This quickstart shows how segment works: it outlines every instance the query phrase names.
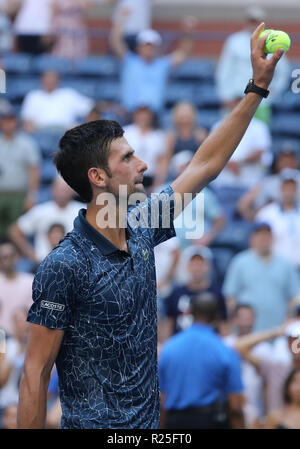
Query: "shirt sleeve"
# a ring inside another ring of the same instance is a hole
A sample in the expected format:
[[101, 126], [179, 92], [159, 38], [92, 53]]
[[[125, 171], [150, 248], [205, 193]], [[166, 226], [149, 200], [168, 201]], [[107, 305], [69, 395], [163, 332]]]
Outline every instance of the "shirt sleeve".
[[168, 186], [166, 189], [159, 193], [153, 194], [144, 201], [130, 209], [128, 215], [128, 224], [132, 229], [139, 227], [144, 230], [147, 230], [149, 236], [153, 247], [171, 238], [176, 236], [174, 225], [175, 196], [172, 187]]
[[40, 154], [39, 149], [34, 140], [30, 138], [26, 138], [26, 162], [28, 166], [38, 166], [40, 162]]
[[239, 267], [239, 260], [235, 258], [234, 257], [232, 261], [230, 264], [227, 272], [225, 278], [223, 288], [223, 293], [225, 297], [232, 296], [238, 296], [238, 295], [240, 291], [240, 287], [241, 277]]
[[287, 272], [287, 279], [286, 288], [287, 296], [287, 300], [290, 300], [294, 298], [300, 293], [299, 282], [299, 276], [296, 268], [291, 264], [289, 264]]
[[72, 310], [72, 304], [75, 294], [75, 282], [73, 270], [68, 261], [67, 255], [61, 254], [51, 253], [40, 266], [35, 276], [33, 284], [33, 304], [29, 311], [27, 320], [32, 323], [41, 325], [53, 329], [66, 329], [69, 327]]

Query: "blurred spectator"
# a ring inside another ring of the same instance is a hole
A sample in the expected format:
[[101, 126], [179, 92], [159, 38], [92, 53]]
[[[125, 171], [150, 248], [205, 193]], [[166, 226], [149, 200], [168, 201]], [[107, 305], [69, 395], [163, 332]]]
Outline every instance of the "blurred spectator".
[[17, 429], [17, 403], [15, 403], [7, 406], [3, 411], [2, 424], [0, 428], [10, 430]]
[[271, 202], [279, 202], [281, 197], [281, 183], [282, 185], [281, 173], [286, 169], [294, 170], [294, 175], [297, 180], [298, 189], [297, 190], [297, 202], [300, 203], [300, 171], [298, 170], [299, 162], [295, 148], [287, 142], [281, 149], [275, 160], [275, 174], [272, 174], [262, 179], [260, 183], [247, 192], [240, 200], [238, 204], [238, 210], [246, 220], [253, 220], [256, 214], [260, 208]]
[[[232, 156], [226, 166], [212, 184], [213, 186], [220, 187], [227, 186], [251, 188], [265, 176], [267, 168], [272, 164], [272, 155], [270, 151], [272, 142], [270, 132], [267, 125], [254, 117], [251, 121], [244, 135]], [[240, 98], [231, 101], [229, 110], [231, 110], [240, 102]], [[219, 122], [212, 127], [214, 129], [221, 123]]]
[[[214, 193], [209, 187], [205, 187], [186, 207], [182, 213], [174, 220], [174, 226], [182, 248], [185, 248], [194, 243], [208, 247], [220, 232], [224, 226], [225, 221], [221, 207]], [[181, 151], [172, 158], [171, 165], [174, 177], [179, 176], [185, 169], [188, 165], [193, 155], [190, 151]], [[189, 237], [189, 233], [193, 233], [193, 238]]]
[[19, 309], [15, 311], [13, 318], [14, 324], [14, 333], [15, 337], [7, 339], [5, 361], [1, 364], [0, 373], [0, 408], [2, 410], [10, 404], [18, 402], [19, 390], [19, 384], [22, 368], [23, 367], [29, 327], [28, 322], [26, 321], [28, 309]]
[[50, 227], [47, 233], [49, 243], [50, 243], [51, 250], [55, 248], [64, 237], [66, 234], [65, 228], [62, 224], [58, 223], [53, 223]]
[[171, 68], [175, 67], [184, 62], [191, 50], [192, 46], [192, 41], [190, 35], [187, 35], [181, 42], [177, 49], [170, 54], [165, 56], [158, 56], [158, 50], [161, 45], [162, 41], [161, 37], [158, 32], [150, 29], [141, 31], [137, 37], [137, 54], [130, 52], [125, 42], [122, 37], [123, 27], [123, 23], [116, 23], [113, 28], [111, 34], [111, 45], [115, 53], [122, 60], [121, 75], [121, 102], [126, 109], [131, 112], [141, 105], [146, 105], [159, 114], [164, 104], [164, 96], [167, 81]]
[[36, 129], [44, 127], [59, 127], [68, 128], [77, 124], [79, 119], [82, 119], [87, 116], [94, 106], [93, 100], [81, 94], [73, 88], [65, 87], [59, 87], [59, 74], [53, 71], [46, 71], [41, 78], [41, 89], [30, 91], [25, 97], [22, 106], [21, 113], [21, 117], [24, 123], [24, 129], [28, 132], [34, 132]]
[[180, 247], [178, 238], [174, 237], [173, 238], [156, 246], [154, 249], [156, 274], [157, 288], [160, 295], [166, 294], [172, 283], [176, 274], [176, 270], [180, 256]]
[[[50, 227], [54, 224], [61, 224], [67, 232], [73, 230], [73, 222], [77, 215], [79, 210], [83, 204], [73, 200], [74, 192], [65, 182], [62, 178], [58, 177], [54, 182], [52, 188], [52, 192], [53, 200], [37, 205], [24, 215], [20, 217], [10, 230], [10, 236], [19, 248], [23, 255], [30, 259], [34, 263], [39, 263], [48, 255], [52, 248], [49, 239], [48, 234]], [[34, 235], [34, 247], [29, 243], [26, 237]]]
[[[249, 80], [252, 76], [252, 69], [250, 57], [250, 42], [251, 34], [264, 19], [265, 13], [260, 7], [256, 6], [247, 8], [245, 12], [245, 25], [244, 29], [229, 36], [225, 42], [219, 61], [216, 72], [216, 83], [219, 96], [223, 104], [224, 108], [232, 108], [231, 102], [237, 97], [242, 97], [246, 86]], [[273, 100], [279, 97], [288, 87], [290, 80], [290, 67], [286, 56], [284, 56], [277, 66], [273, 80], [269, 88], [270, 94], [263, 102], [255, 116], [260, 119], [269, 124], [271, 113], [271, 109], [270, 105]]]
[[[300, 321], [296, 321], [288, 322], [277, 328], [267, 331], [246, 335], [236, 340], [235, 347], [245, 357], [255, 365], [264, 379], [266, 390], [266, 408], [267, 412], [281, 408], [284, 404], [284, 399], [282, 394], [284, 383], [292, 369], [300, 368], [300, 346], [299, 342], [300, 334]], [[254, 355], [250, 351], [256, 344], [275, 338], [272, 344], [272, 349], [269, 353], [258, 354]]]
[[222, 319], [226, 319], [226, 311], [224, 298], [217, 286], [213, 284], [211, 270], [212, 254], [208, 248], [197, 246], [191, 246], [182, 252], [182, 258], [179, 263], [178, 269], [185, 280], [184, 282], [175, 284], [168, 296], [164, 299], [165, 319], [161, 325], [161, 333], [163, 340], [180, 331], [185, 329], [191, 325], [193, 318], [191, 312], [191, 308], [195, 297], [201, 293], [206, 292], [213, 293], [217, 298]]
[[154, 112], [147, 106], [139, 106], [135, 111], [133, 117], [133, 123], [124, 127], [124, 135], [130, 146], [134, 149], [136, 156], [143, 160], [147, 165], [147, 169], [144, 174], [144, 178], [143, 183], [146, 189], [148, 189], [161, 185], [163, 180], [161, 170], [161, 161], [164, 157], [165, 149], [165, 135], [163, 131], [156, 128], [156, 118]]
[[300, 215], [299, 204], [297, 200], [298, 196], [298, 187], [299, 173], [289, 169], [284, 169], [280, 175], [281, 180], [280, 193], [280, 200], [265, 206], [257, 213], [255, 220], [259, 221], [263, 221], [269, 224], [272, 228], [274, 236], [274, 250], [279, 254], [285, 257], [299, 269], [300, 269], [300, 253], [296, 250], [300, 245]]
[[127, 19], [124, 22], [122, 31], [123, 33], [123, 38], [126, 43], [131, 51], [134, 51], [136, 46], [136, 38], [139, 32], [151, 28], [152, 16], [152, 0], [108, 0], [115, 5], [115, 7], [112, 20], [114, 24], [119, 24], [123, 17]]
[[9, 4], [8, 0], [2, 0], [0, 3], [0, 54], [11, 52], [13, 48], [13, 39], [12, 24], [11, 24]]
[[0, 213], [1, 217], [0, 226], [0, 238], [6, 237], [8, 226], [20, 216], [23, 211], [30, 208], [35, 204], [38, 191], [40, 178], [39, 173], [40, 154], [35, 142], [28, 136], [18, 131], [18, 124], [15, 110], [8, 104], [0, 113], [0, 125], [1, 129], [0, 142]]
[[195, 107], [191, 103], [185, 102], [181, 102], [176, 105], [173, 110], [173, 122], [175, 126], [175, 130], [168, 133], [167, 140], [167, 158], [166, 165], [168, 166], [173, 156], [182, 151], [188, 150], [193, 154], [195, 153], [208, 134], [206, 129], [197, 127], [197, 112]]
[[273, 236], [271, 228], [267, 223], [257, 223], [253, 229], [250, 239], [250, 248], [237, 254], [232, 259], [225, 277], [223, 288], [223, 292], [226, 297], [228, 313], [232, 312], [237, 304], [248, 304], [252, 306], [254, 310], [256, 318], [255, 325], [255, 330], [261, 330], [270, 329], [280, 325], [284, 322], [287, 317], [288, 307], [288, 302], [296, 297], [300, 291], [298, 274], [296, 270], [290, 262], [272, 251]]
[[[255, 421], [264, 415], [264, 403], [263, 399], [264, 393], [263, 384], [263, 380], [261, 376], [254, 365], [245, 358], [242, 360], [242, 378], [245, 389], [246, 402], [244, 406], [244, 411], [246, 427], [251, 429]], [[255, 315], [253, 308], [247, 304], [241, 304], [236, 307], [232, 322], [234, 332], [224, 338], [225, 343], [234, 348], [237, 340], [242, 337], [251, 333], [254, 327]], [[266, 342], [261, 342], [252, 348], [251, 353], [253, 356], [258, 355], [263, 358], [266, 353], [269, 356], [271, 350], [271, 345]]]
[[32, 303], [32, 287], [33, 277], [31, 274], [20, 272], [16, 269], [16, 264], [18, 256], [16, 246], [8, 240], [0, 242], [0, 328], [4, 329], [8, 335], [13, 335], [13, 315], [15, 310], [21, 308], [21, 307], [29, 309]]
[[55, 56], [73, 59], [79, 59], [88, 55], [88, 38], [87, 31], [84, 20], [84, 16], [87, 9], [91, 4], [91, 0], [54, 0], [52, 6], [54, 14], [53, 21], [53, 32], [55, 39], [55, 43], [52, 51]]
[[300, 366], [292, 370], [285, 381], [282, 392], [284, 399], [284, 407], [276, 410], [271, 410], [268, 415], [266, 419], [265, 426], [263, 426], [267, 429], [300, 429]]
[[162, 406], [166, 411], [166, 422], [164, 428], [172, 429], [195, 428], [217, 428], [226, 427], [226, 416], [224, 412], [224, 403], [228, 399], [229, 411], [229, 424], [231, 428], [243, 428], [244, 424], [242, 408], [244, 402], [240, 362], [239, 358], [236, 352], [224, 344], [220, 337], [216, 334], [213, 328], [218, 318], [218, 301], [212, 293], [203, 293], [196, 298], [192, 305], [193, 325], [186, 330], [179, 333], [165, 343], [159, 361], [159, 373], [162, 401]]
[[14, 2], [18, 11], [16, 17], [14, 24], [14, 29], [17, 39], [18, 51], [21, 52], [37, 55], [45, 52], [49, 50], [52, 43], [53, 43], [51, 35], [52, 9], [53, 0], [15, 0]]

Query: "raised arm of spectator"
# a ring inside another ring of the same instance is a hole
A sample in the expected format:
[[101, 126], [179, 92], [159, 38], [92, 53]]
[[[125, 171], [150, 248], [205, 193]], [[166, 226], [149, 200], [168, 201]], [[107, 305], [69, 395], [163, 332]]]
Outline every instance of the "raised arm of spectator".
[[175, 49], [171, 55], [171, 59], [172, 67], [176, 67], [183, 63], [191, 54], [194, 44], [194, 40], [190, 34], [187, 34], [182, 38], [178, 44], [177, 48]]
[[[225, 166], [237, 147], [246, 131], [262, 99], [262, 97], [252, 92], [246, 95], [237, 106], [215, 130], [207, 137], [194, 156], [189, 165], [185, 170], [171, 185], [176, 195], [176, 216], [180, 214], [181, 210], [180, 204], [183, 200], [184, 193], [191, 193], [195, 194], [199, 192], [210, 182], [215, 179]], [[254, 32], [251, 38], [251, 58], [252, 62], [254, 83], [263, 89], [267, 89], [273, 77], [275, 68], [283, 53], [283, 49], [278, 49], [271, 59], [267, 59], [263, 49], [265, 43], [266, 37], [258, 38], [264, 27], [263, 22]]]
[[237, 207], [237, 209], [244, 218], [249, 221], [253, 221], [257, 212], [257, 210], [254, 206], [255, 201], [261, 189], [260, 185], [254, 187], [248, 191], [242, 196], [238, 202]]
[[28, 258], [34, 263], [38, 262], [33, 246], [29, 243], [26, 237], [20, 228], [17, 224], [13, 224], [9, 230], [9, 235], [12, 240], [17, 246], [23, 255]]
[[286, 325], [284, 325], [274, 329], [263, 331], [255, 332], [244, 336], [238, 337], [234, 345], [234, 348], [243, 355], [250, 351], [253, 347], [262, 342], [270, 340], [279, 336], [283, 335]]
[[60, 348], [64, 333], [64, 330], [52, 329], [36, 324], [31, 324], [28, 346], [21, 379], [20, 386], [18, 413], [18, 428], [23, 429], [44, 429], [46, 418], [47, 394], [51, 371]]
[[26, 199], [25, 200], [25, 210], [27, 210], [34, 206], [36, 204], [37, 196], [39, 190], [40, 184], [40, 170], [38, 166], [29, 166], [28, 171], [29, 183], [29, 187]]
[[123, 38], [123, 28], [128, 12], [129, 11], [125, 10], [122, 13], [120, 20], [115, 22], [112, 27], [111, 32], [109, 37], [109, 41], [112, 49], [116, 55], [119, 59], [123, 59], [128, 50], [128, 48]]

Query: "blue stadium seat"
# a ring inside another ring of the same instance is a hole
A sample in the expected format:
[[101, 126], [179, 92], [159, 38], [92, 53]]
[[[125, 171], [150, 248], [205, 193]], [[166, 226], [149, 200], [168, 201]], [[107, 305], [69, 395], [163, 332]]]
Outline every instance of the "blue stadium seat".
[[200, 109], [199, 112], [197, 119], [198, 126], [204, 127], [205, 128], [210, 131], [213, 125], [218, 122], [221, 118], [221, 113], [220, 109]]
[[71, 60], [48, 55], [40, 55], [42, 56], [35, 57], [32, 61], [32, 70], [35, 72], [40, 74], [46, 71], [55, 71], [62, 75], [65, 74], [69, 74], [73, 72], [74, 68], [74, 64]]
[[216, 109], [220, 108], [221, 104], [220, 100], [217, 94], [216, 90], [214, 86], [210, 86], [206, 84], [206, 85], [199, 86], [195, 88], [194, 95], [194, 101], [199, 108], [209, 108]]
[[194, 101], [194, 96], [195, 88], [193, 84], [192, 83], [180, 82], [182, 83], [174, 82], [169, 82], [166, 89], [165, 96], [165, 105], [170, 106], [172, 106], [181, 101], [195, 102]]
[[97, 82], [96, 91], [96, 100], [115, 101], [117, 102], [120, 101], [120, 86], [118, 81], [102, 81], [98, 83]]
[[119, 73], [119, 65], [118, 61], [115, 57], [109, 56], [100, 56], [92, 55], [82, 60], [76, 65], [75, 69], [78, 74], [82, 76], [112, 77], [118, 77]]
[[24, 99], [25, 95], [29, 93], [32, 90], [40, 88], [40, 83], [39, 78], [31, 76], [32, 77], [16, 76], [10, 76], [12, 77], [7, 77], [6, 90], [7, 91], [5, 95], [10, 101], [15, 102], [20, 102]]
[[97, 90], [97, 81], [92, 80], [85, 78], [76, 78], [72, 77], [74, 78], [63, 78], [60, 83], [61, 88], [62, 87], [67, 87], [75, 89], [77, 91], [82, 94], [91, 98], [95, 98]]
[[243, 220], [231, 221], [227, 220], [225, 226], [218, 236], [214, 239], [213, 244], [214, 247], [222, 247], [229, 248], [235, 251], [240, 251], [246, 249], [248, 246], [248, 241], [251, 230], [253, 225], [249, 222]]
[[271, 127], [272, 134], [276, 135], [285, 136], [291, 138], [300, 138], [300, 118], [299, 113], [280, 113], [282, 114], [277, 114], [272, 118], [272, 122]]
[[41, 151], [43, 158], [50, 158], [53, 156], [57, 149], [60, 138], [61, 138], [66, 130], [62, 129], [55, 128], [53, 129], [38, 130], [33, 136], [37, 143]]
[[300, 111], [300, 93], [296, 94], [290, 89], [291, 90], [286, 91], [282, 96], [274, 100], [272, 104], [273, 111], [276, 116], [276, 113], [290, 112], [292, 113], [293, 112]]
[[31, 55], [19, 53], [13, 53], [11, 54], [7, 54], [1, 57], [1, 62], [2, 60], [4, 70], [9, 74], [12, 73], [17, 73], [24, 74], [29, 73], [31, 69], [32, 59]]
[[171, 74], [172, 78], [176, 79], [194, 80], [201, 80], [212, 81], [214, 77], [214, 63], [210, 60], [202, 59], [196, 58], [198, 59], [189, 59], [182, 64], [178, 67], [173, 70]]
[[52, 160], [53, 159], [43, 159], [41, 165], [41, 179], [42, 185], [52, 184], [53, 180], [57, 177], [57, 170]]

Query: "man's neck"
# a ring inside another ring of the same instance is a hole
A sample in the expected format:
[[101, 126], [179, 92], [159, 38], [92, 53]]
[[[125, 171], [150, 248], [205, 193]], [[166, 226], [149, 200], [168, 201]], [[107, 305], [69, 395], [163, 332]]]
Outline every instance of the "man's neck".
[[86, 219], [89, 224], [98, 232], [108, 240], [114, 245], [120, 249], [128, 252], [128, 249], [126, 235], [126, 228], [119, 226], [120, 218], [119, 209], [117, 208], [115, 215], [116, 216], [115, 225], [110, 227], [99, 227], [97, 223], [97, 216], [99, 212], [102, 208], [92, 203], [87, 206]]
[[207, 278], [203, 278], [201, 279], [197, 279], [189, 281], [188, 286], [190, 290], [195, 291], [203, 290], [209, 287], [209, 281]]

